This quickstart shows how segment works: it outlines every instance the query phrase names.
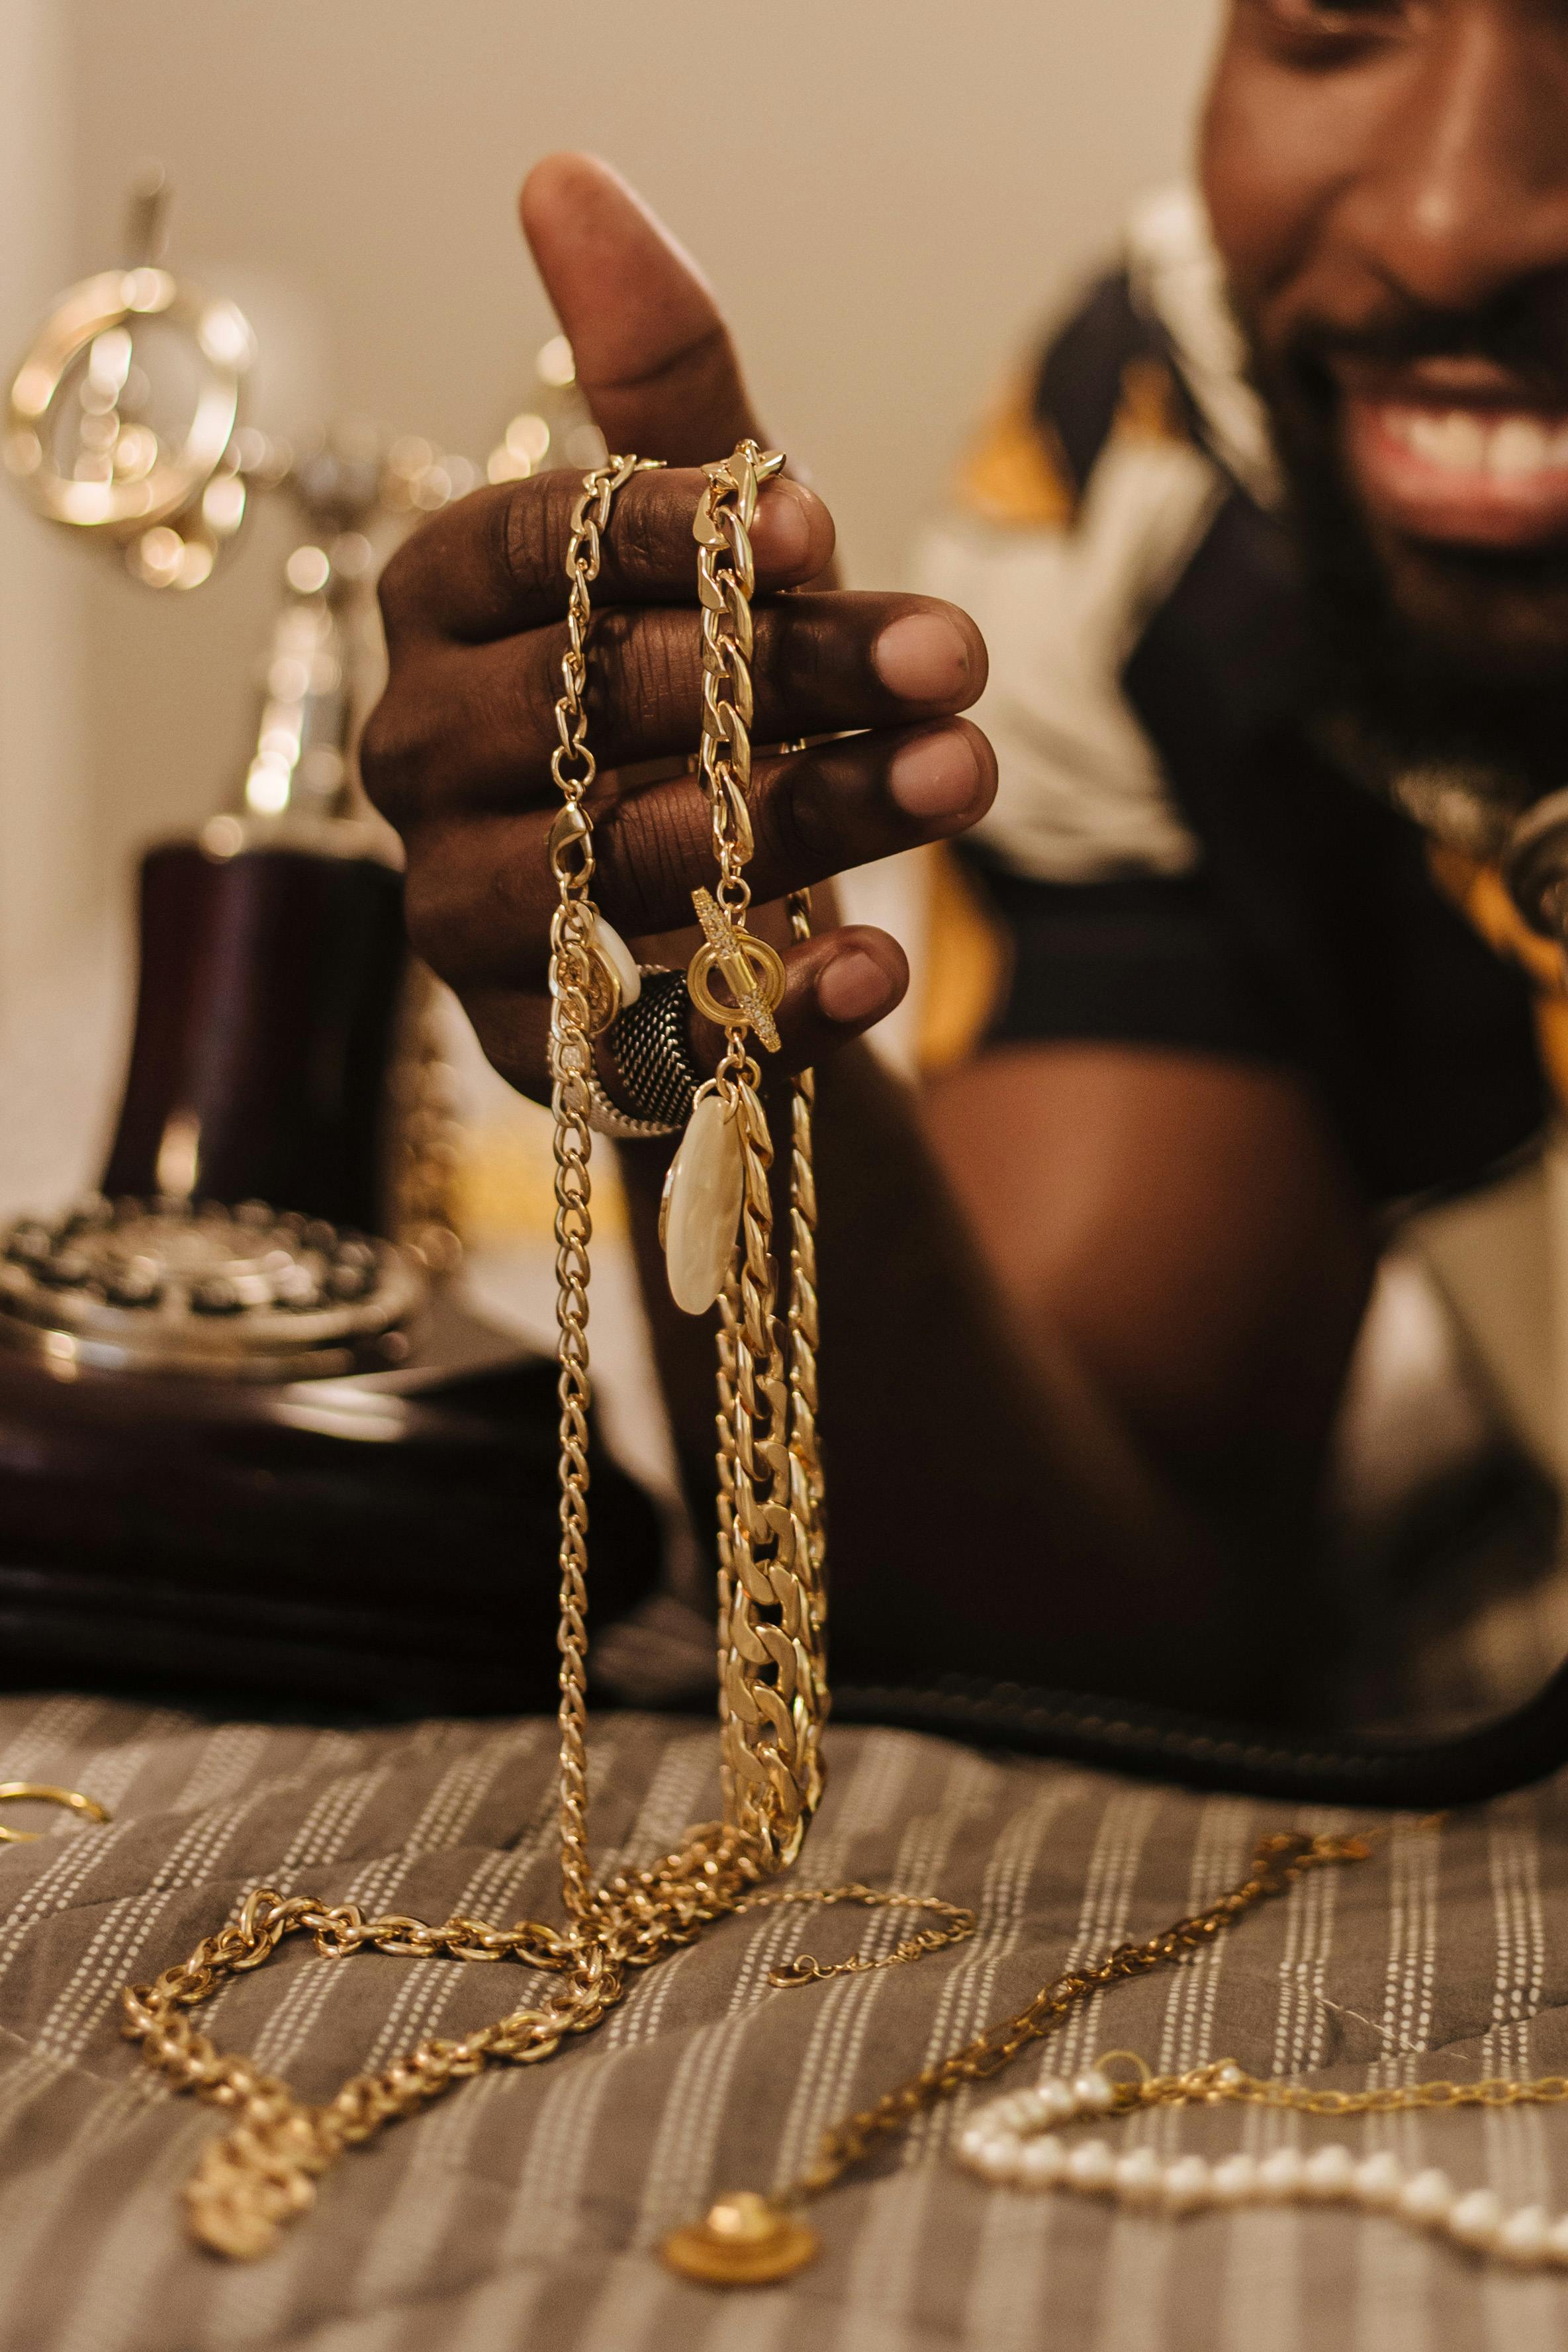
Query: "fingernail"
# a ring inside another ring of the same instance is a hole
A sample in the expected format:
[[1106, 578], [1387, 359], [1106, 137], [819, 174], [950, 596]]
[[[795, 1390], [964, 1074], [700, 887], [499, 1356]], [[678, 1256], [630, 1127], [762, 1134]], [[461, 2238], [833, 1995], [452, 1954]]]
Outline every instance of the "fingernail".
[[815, 992], [820, 1009], [828, 1019], [847, 1024], [861, 1023], [890, 1008], [895, 990], [883, 966], [862, 949], [849, 949], [832, 960], [819, 977]]
[[753, 553], [768, 569], [786, 571], [802, 564], [811, 553], [813, 522], [804, 489], [790, 481], [781, 481], [766, 489], [759, 498], [752, 527]]
[[894, 694], [912, 700], [942, 701], [960, 693], [970, 677], [969, 647], [966, 637], [952, 619], [937, 611], [906, 614], [889, 625], [875, 641], [873, 656], [874, 667], [883, 683]]
[[962, 729], [946, 729], [915, 738], [897, 751], [887, 774], [890, 797], [905, 814], [921, 821], [957, 816], [972, 807], [978, 796], [981, 776], [972, 740]]

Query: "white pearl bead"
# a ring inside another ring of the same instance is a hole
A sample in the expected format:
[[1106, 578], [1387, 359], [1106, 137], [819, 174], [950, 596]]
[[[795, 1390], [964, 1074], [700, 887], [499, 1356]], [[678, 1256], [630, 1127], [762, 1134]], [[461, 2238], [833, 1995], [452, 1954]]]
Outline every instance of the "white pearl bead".
[[1227, 2089], [1236, 2089], [1246, 2080], [1242, 2070], [1235, 2062], [1227, 2062], [1219, 2070], [1217, 2079], [1219, 2085]]
[[959, 2136], [956, 2143], [959, 2155], [966, 2161], [971, 2160], [997, 2137], [988, 2125], [982, 2122], [977, 2122], [967, 2126]]
[[1195, 2154], [1188, 2154], [1178, 2158], [1170, 2165], [1166, 2172], [1165, 2189], [1166, 2200], [1174, 2210], [1186, 2210], [1212, 2200], [1214, 2182], [1212, 2169], [1203, 2158]]
[[1249, 2200], [1259, 2193], [1259, 2168], [1254, 2159], [1247, 2153], [1237, 2153], [1221, 2160], [1214, 2168], [1212, 2185], [1216, 2200], [1224, 2203], [1236, 2203]]
[[1454, 2206], [1455, 2192], [1446, 2175], [1438, 2169], [1428, 2168], [1407, 2180], [1398, 2194], [1397, 2208], [1410, 2220], [1419, 2222], [1439, 2222], [1447, 2220]]
[[1287, 2198], [1299, 2193], [1302, 2183], [1303, 2161], [1298, 2150], [1288, 2147], [1275, 2149], [1259, 2165], [1259, 2181], [1261, 2191], [1267, 2196]]
[[1493, 2191], [1482, 2188], [1464, 2196], [1454, 2205], [1447, 2219], [1450, 2233], [1464, 2243], [1482, 2248], [1494, 2243], [1498, 2239], [1503, 2218], [1500, 2202]]
[[1077, 2076], [1072, 2082], [1071, 2090], [1074, 2102], [1080, 2111], [1088, 2114], [1105, 2113], [1113, 2105], [1115, 2095], [1112, 2082], [1101, 2073], [1092, 2070]]
[[1555, 2222], [1548, 2232], [1547, 2252], [1555, 2260], [1561, 2263], [1568, 2263], [1568, 2215], [1564, 2215]]
[[1499, 2248], [1505, 2255], [1521, 2262], [1539, 2262], [1547, 2252], [1550, 2226], [1549, 2217], [1539, 2204], [1514, 2210], [1503, 2223], [1498, 2234]]
[[1354, 2186], [1357, 2196], [1369, 2206], [1388, 2206], [1396, 2201], [1406, 2182], [1406, 2175], [1396, 2158], [1390, 2151], [1381, 2151], [1362, 2160], [1354, 2168]]
[[1041, 2189], [1054, 2186], [1061, 2180], [1067, 2166], [1068, 2152], [1056, 2137], [1045, 2137], [1032, 2141], [1022, 2151], [1018, 2166], [1018, 2177], [1020, 2186], [1033, 2189]]
[[1089, 2140], [1073, 2148], [1069, 2154], [1064, 2177], [1070, 2186], [1087, 2191], [1100, 2191], [1110, 2186], [1115, 2172], [1115, 2159], [1110, 2147], [1102, 2140]]
[[974, 2169], [990, 2182], [1000, 2185], [1011, 2182], [1016, 2177], [1020, 2151], [1016, 2141], [992, 2138], [979, 2150], [972, 2160]]
[[1065, 2121], [1076, 2112], [1078, 2105], [1071, 2085], [1060, 2078], [1051, 2078], [1040, 2085], [1032, 2095], [1038, 2104], [1042, 2122], [1050, 2123]]
[[1349, 2195], [1355, 2185], [1355, 2165], [1350, 2150], [1342, 2145], [1334, 2144], [1317, 2149], [1306, 2161], [1302, 2175], [1303, 2186], [1309, 2195], [1324, 2200], [1333, 2200]]
[[1158, 2200], [1164, 2185], [1164, 2168], [1155, 2150], [1145, 2147], [1134, 2150], [1115, 2160], [1114, 2185], [1119, 2194], [1130, 2203], [1147, 2204]]

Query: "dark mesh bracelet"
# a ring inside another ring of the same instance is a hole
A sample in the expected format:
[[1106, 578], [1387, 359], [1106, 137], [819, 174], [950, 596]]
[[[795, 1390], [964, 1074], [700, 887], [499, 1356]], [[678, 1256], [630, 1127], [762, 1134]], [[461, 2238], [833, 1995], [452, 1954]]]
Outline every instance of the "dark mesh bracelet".
[[620, 1098], [633, 1117], [683, 1129], [690, 1118], [695, 1088], [704, 1081], [691, 1054], [688, 1031], [689, 999], [684, 972], [671, 970], [644, 971], [642, 990], [635, 1003], [621, 1013], [606, 1033], [604, 1043], [616, 1074]]

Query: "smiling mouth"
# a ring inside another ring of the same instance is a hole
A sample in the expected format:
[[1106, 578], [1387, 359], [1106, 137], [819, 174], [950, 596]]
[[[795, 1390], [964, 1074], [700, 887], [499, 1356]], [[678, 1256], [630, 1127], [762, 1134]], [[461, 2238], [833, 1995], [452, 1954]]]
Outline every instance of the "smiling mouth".
[[1516, 405], [1496, 397], [1457, 402], [1437, 389], [1413, 394], [1346, 388], [1341, 422], [1345, 456], [1361, 496], [1374, 518], [1406, 536], [1479, 550], [1540, 551], [1568, 542], [1568, 406]]

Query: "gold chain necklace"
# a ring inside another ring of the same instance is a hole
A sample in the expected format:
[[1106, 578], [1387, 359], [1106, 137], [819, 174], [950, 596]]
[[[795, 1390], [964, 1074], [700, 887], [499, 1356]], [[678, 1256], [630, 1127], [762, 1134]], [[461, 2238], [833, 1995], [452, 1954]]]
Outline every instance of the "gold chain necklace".
[[[1249, 2075], [1233, 2060], [1210, 2061], [1178, 2075], [1155, 2075], [1135, 2053], [1112, 2052], [1071, 2083], [1058, 2079], [989, 2104], [958, 2137], [957, 2161], [989, 2184], [1026, 2189], [1064, 2189], [1172, 2216], [1255, 2203], [1344, 2204], [1393, 2218], [1473, 2252], [1527, 2266], [1568, 2266], [1568, 2214], [1554, 2216], [1538, 2203], [1507, 2210], [1490, 2188], [1461, 2191], [1436, 2167], [1409, 2168], [1388, 2147], [1357, 2158], [1349, 2146], [1330, 2142], [1309, 2153], [1284, 2144], [1260, 2157], [1242, 2149], [1212, 2162], [1193, 2151], [1163, 2158], [1147, 2145], [1118, 2155], [1104, 2139], [1065, 2137], [1064, 2127], [1082, 2118], [1120, 2117], [1145, 2108], [1237, 2105], [1329, 2118], [1568, 2103], [1568, 2077], [1490, 2078], [1466, 2084], [1442, 2080], [1347, 2093]], [[1105, 2070], [1119, 2056], [1138, 2069], [1137, 2079], [1113, 2078]]]
[[1053, 2036], [1095, 1992], [1191, 1958], [1258, 1904], [1283, 1894], [1305, 1874], [1322, 1865], [1368, 1858], [1373, 1847], [1365, 1836], [1276, 1832], [1260, 1841], [1247, 1876], [1207, 1908], [1140, 1942], [1124, 1942], [1102, 1959], [1064, 1974], [1043, 1988], [1020, 2012], [992, 2026], [824, 2133], [810, 2161], [788, 2185], [769, 2195], [740, 2190], [718, 2200], [700, 2223], [675, 2231], [662, 2248], [665, 2261], [678, 2273], [715, 2284], [764, 2284], [787, 2276], [815, 2257], [817, 2233], [799, 2218], [801, 2206], [827, 2189], [921, 2115], [960, 2091], [998, 2074], [1028, 2046]]
[[[124, 2032], [175, 2084], [230, 2111], [231, 2129], [205, 2150], [185, 2191], [190, 2226], [201, 2243], [233, 2257], [256, 2257], [315, 2200], [317, 2179], [346, 2152], [495, 2062], [535, 2063], [597, 2025], [626, 1992], [629, 1976], [690, 1941], [705, 1925], [763, 1899], [760, 1884], [796, 1857], [822, 1787], [820, 1738], [827, 1709], [821, 1477], [815, 1434], [817, 1318], [810, 1074], [790, 1086], [789, 1302], [779, 1334], [769, 1183], [773, 1150], [747, 1032], [774, 1044], [782, 960], [747, 929], [753, 566], [749, 534], [759, 485], [783, 463], [744, 442], [729, 460], [709, 467], [696, 521], [704, 658], [701, 771], [711, 805], [719, 887], [695, 895], [704, 938], [689, 983], [727, 1032], [727, 1050], [709, 1091], [739, 1167], [739, 1245], [724, 1236], [717, 1353], [719, 1668], [723, 1815], [654, 1864], [594, 1885], [587, 1850], [586, 1654], [591, 1197], [589, 1093], [593, 1034], [612, 1015], [625, 950], [591, 904], [592, 822], [584, 802], [597, 772], [585, 721], [591, 592], [614, 496], [643, 463], [616, 458], [588, 475], [570, 520], [568, 630], [552, 772], [563, 800], [549, 840], [558, 894], [550, 946], [560, 1424], [559, 1827], [565, 1923], [497, 1926], [457, 1916], [437, 1925], [259, 1887], [183, 1962], [123, 1994]], [[362, 1950], [476, 1961], [513, 1958], [559, 1979], [546, 1997], [464, 2037], [431, 2037], [380, 2072], [354, 2076], [322, 2105], [309, 2105], [246, 2057], [223, 2053], [189, 2016], [229, 1976], [261, 1966], [286, 1937], [304, 1933], [333, 1958]], [[973, 1931], [975, 1915], [948, 1905], [855, 1886], [826, 1890], [811, 1899], [923, 1907], [944, 1920], [888, 1956], [898, 1962]], [[802, 893], [789, 904], [793, 936], [810, 936], [810, 908]], [[802, 1960], [786, 1983], [836, 1972]]]
[[[702, 775], [712, 818], [718, 888], [693, 894], [703, 940], [687, 978], [693, 997], [727, 1033], [726, 1055], [699, 1097], [707, 1149], [734, 1156], [739, 1234], [718, 1236], [717, 1440], [718, 1699], [723, 1815], [655, 1864], [594, 1884], [589, 1860], [586, 1723], [591, 1093], [593, 1035], [613, 1016], [628, 954], [591, 902], [593, 823], [584, 802], [596, 775], [585, 713], [591, 590], [614, 496], [644, 463], [618, 457], [588, 475], [571, 518], [568, 633], [551, 771], [563, 800], [549, 839], [558, 898], [549, 944], [560, 1420], [559, 1829], [565, 1926], [526, 1920], [500, 1927], [457, 1915], [437, 1925], [259, 1887], [184, 1960], [122, 1995], [126, 2033], [174, 2084], [229, 2111], [232, 2128], [205, 2150], [184, 2193], [193, 2234], [214, 2252], [254, 2258], [315, 2200], [317, 2180], [344, 2154], [493, 2063], [536, 2063], [599, 2024], [626, 1992], [630, 1972], [652, 1965], [721, 1917], [765, 1904], [817, 1902], [925, 1909], [938, 1919], [877, 1962], [795, 1959], [769, 1978], [789, 1986], [912, 1960], [974, 1932], [974, 1912], [926, 1897], [862, 1887], [767, 1890], [765, 1881], [795, 1859], [822, 1790], [821, 1737], [827, 1712], [822, 1481], [815, 1430], [817, 1341], [811, 1075], [790, 1082], [789, 1300], [780, 1333], [769, 1178], [774, 1152], [749, 1035], [776, 1049], [782, 960], [749, 929], [752, 523], [758, 488], [783, 462], [744, 441], [728, 460], [709, 467], [695, 526], [703, 625]], [[295, 1933], [332, 1958], [368, 1949], [413, 1958], [517, 1961], [559, 1979], [546, 1997], [462, 2037], [431, 2037], [380, 2072], [354, 2076], [323, 2105], [309, 2105], [246, 2057], [222, 2053], [189, 2015], [230, 1976], [259, 1967]], [[1102, 1988], [1185, 1960], [1247, 1911], [1320, 1864], [1364, 1857], [1364, 1840], [1282, 1834], [1262, 1840], [1247, 1878], [1204, 1912], [1055, 1980], [1021, 2011], [831, 2128], [800, 2178], [772, 2197], [740, 2191], [666, 2242], [664, 2258], [685, 2275], [732, 2284], [782, 2278], [813, 2255], [818, 2242], [797, 2210], [930, 2105], [996, 2074]], [[792, 938], [810, 937], [810, 900], [800, 892], [788, 902]], [[682, 1159], [698, 1131], [696, 1115], [671, 1170], [678, 1197]]]

